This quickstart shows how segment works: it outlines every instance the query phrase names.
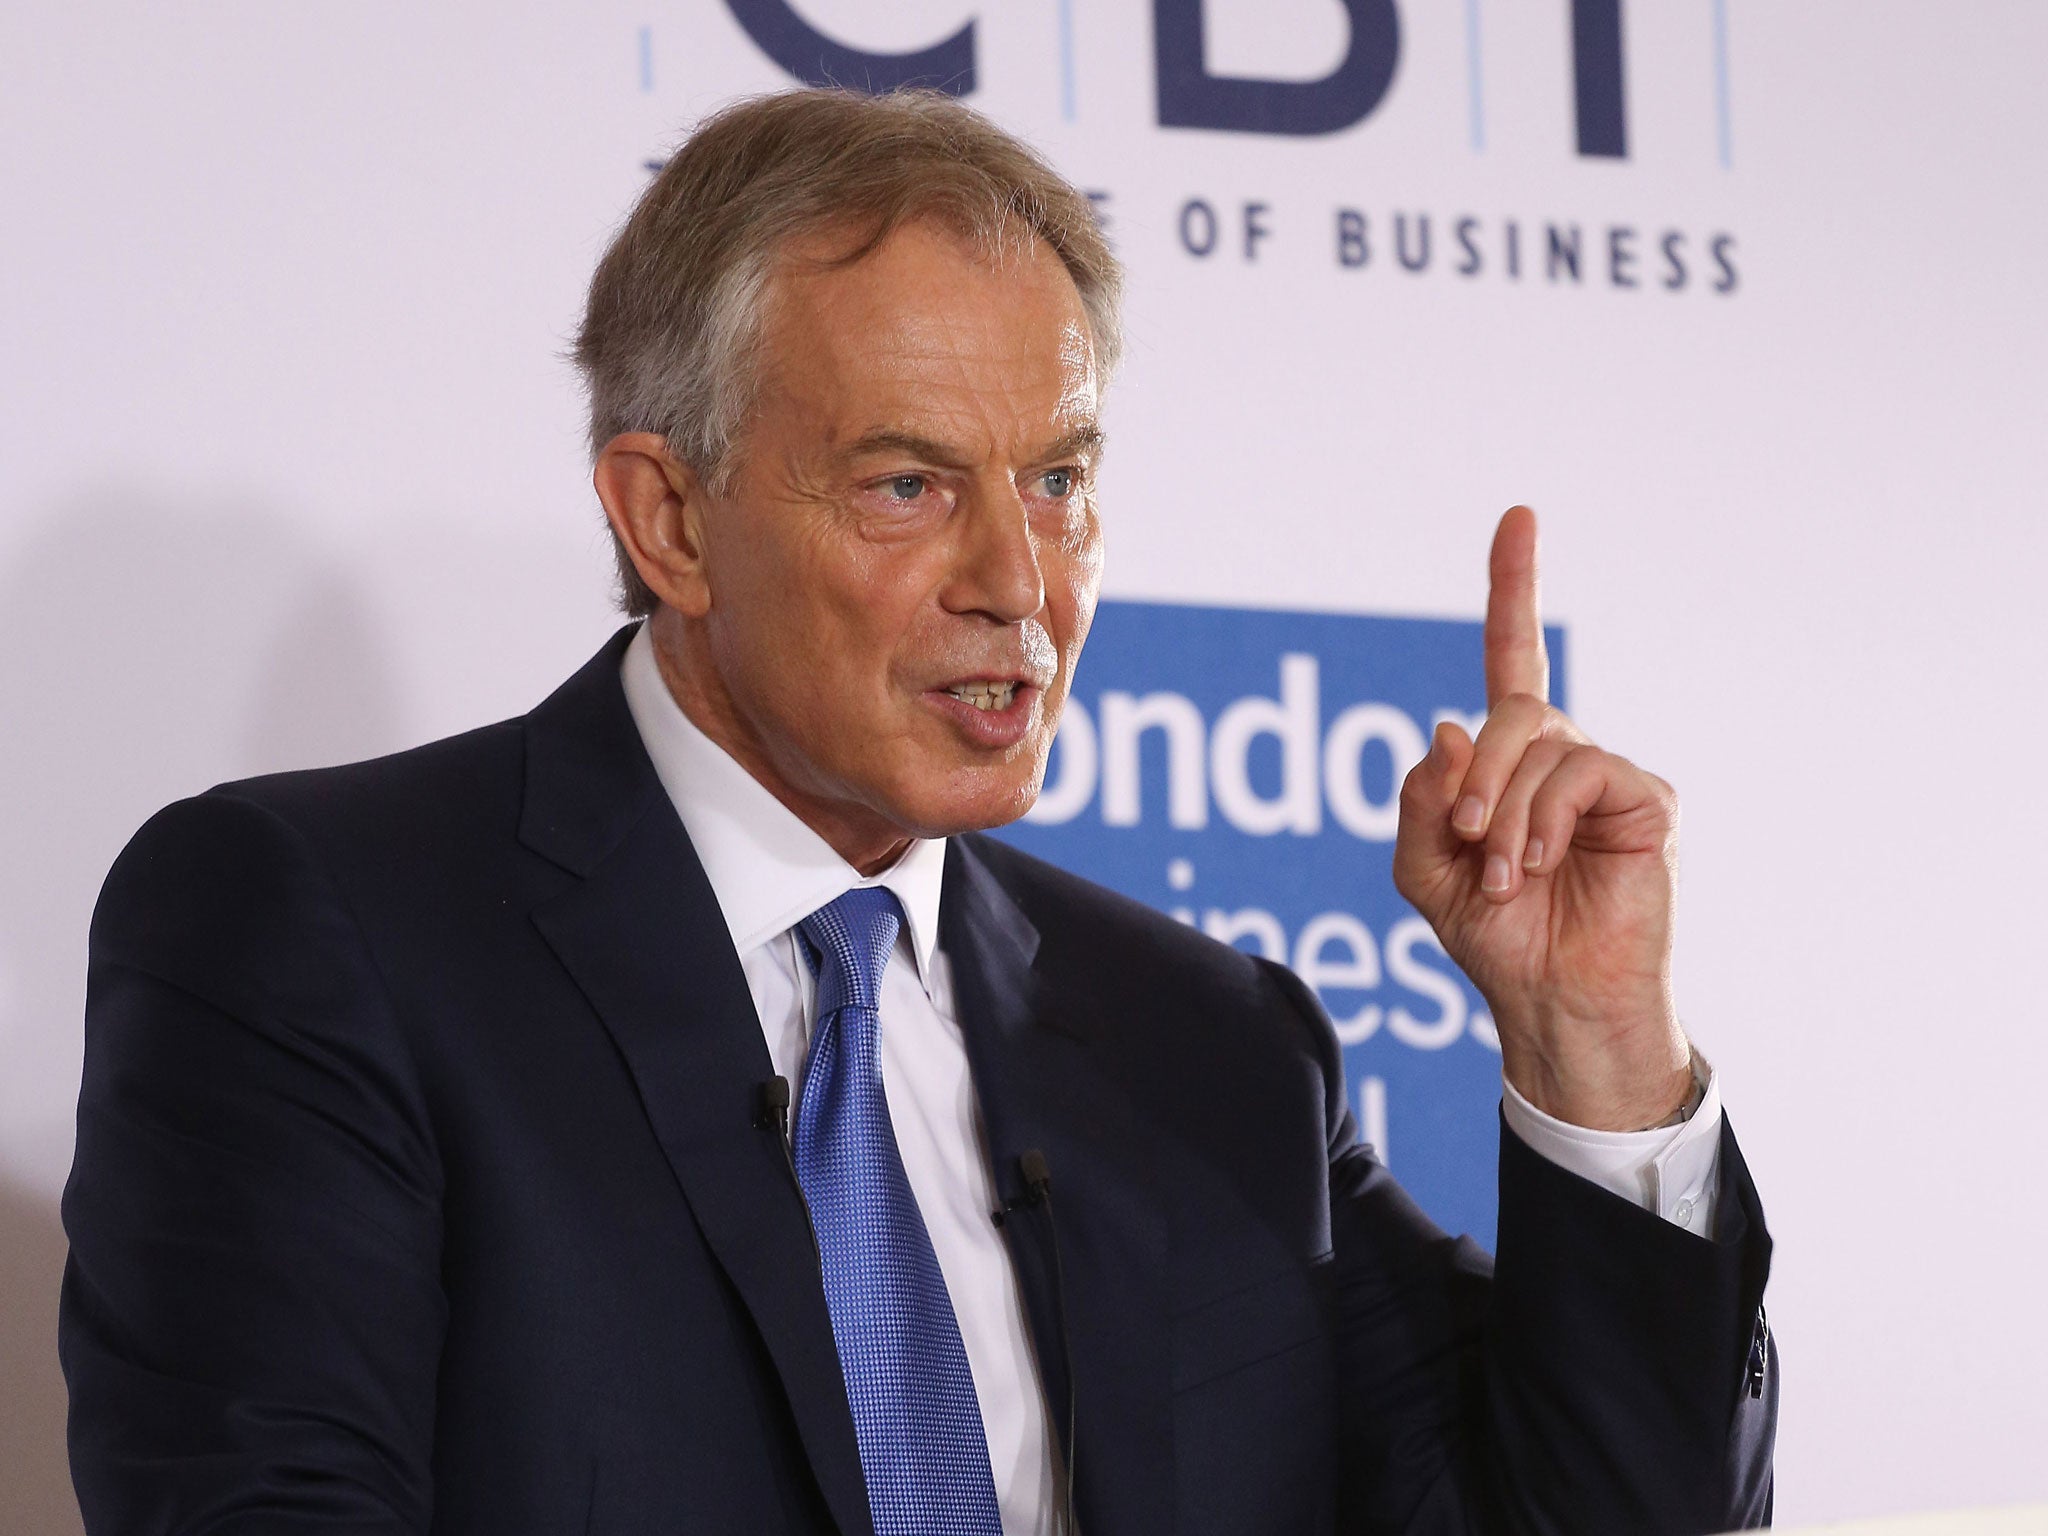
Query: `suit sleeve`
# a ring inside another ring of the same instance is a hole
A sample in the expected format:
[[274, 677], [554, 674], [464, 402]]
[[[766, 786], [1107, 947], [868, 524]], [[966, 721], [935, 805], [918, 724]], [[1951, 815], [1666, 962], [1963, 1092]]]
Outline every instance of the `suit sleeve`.
[[1502, 1126], [1498, 1258], [1433, 1226], [1357, 1136], [1347, 1105], [1339, 1048], [1317, 1002], [1297, 977], [1274, 970], [1322, 1060], [1330, 1168], [1334, 1298], [1343, 1434], [1340, 1530], [1363, 1533], [1708, 1533], [1768, 1522], [1778, 1386], [1775, 1343], [1763, 1325], [1762, 1300], [1771, 1250], [1755, 1188], [1724, 1119], [1715, 1233], [1702, 1239], [1542, 1158]]
[[439, 1281], [440, 1177], [415, 1075], [359, 928], [305, 840], [269, 810], [219, 791], [162, 812], [128, 846], [107, 880], [92, 927], [77, 1150], [62, 1209], [72, 1248], [60, 1306], [60, 1352], [70, 1390], [70, 1458], [86, 1526], [93, 1536], [309, 1531], [424, 1532], [429, 1524], [434, 1386], [446, 1310]]

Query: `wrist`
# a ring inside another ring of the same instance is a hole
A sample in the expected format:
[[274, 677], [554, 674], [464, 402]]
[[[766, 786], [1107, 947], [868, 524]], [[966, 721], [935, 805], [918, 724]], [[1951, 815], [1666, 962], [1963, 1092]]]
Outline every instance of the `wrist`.
[[1710, 1073], [1710, 1068], [1695, 1046], [1690, 1048], [1688, 1067], [1691, 1079], [1691, 1086], [1683, 1103], [1663, 1119], [1641, 1128], [1645, 1130], [1669, 1129], [1689, 1122], [1701, 1107], [1705, 1099]]
[[1533, 1107], [1560, 1121], [1586, 1129], [1632, 1133], [1682, 1121], [1704, 1095], [1691, 1045], [1674, 1016], [1619, 1028], [1582, 1023], [1538, 1032], [1501, 1029], [1503, 1068], [1508, 1080]]

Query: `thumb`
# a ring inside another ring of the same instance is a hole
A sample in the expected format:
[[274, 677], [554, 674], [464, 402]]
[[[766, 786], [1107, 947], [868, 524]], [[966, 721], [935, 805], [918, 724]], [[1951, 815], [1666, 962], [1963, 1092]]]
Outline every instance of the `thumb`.
[[1404, 897], [1419, 905], [1417, 891], [1428, 892], [1468, 845], [1451, 826], [1451, 815], [1476, 751], [1472, 739], [1460, 725], [1446, 720], [1438, 725], [1429, 754], [1408, 773], [1401, 788], [1393, 878]]

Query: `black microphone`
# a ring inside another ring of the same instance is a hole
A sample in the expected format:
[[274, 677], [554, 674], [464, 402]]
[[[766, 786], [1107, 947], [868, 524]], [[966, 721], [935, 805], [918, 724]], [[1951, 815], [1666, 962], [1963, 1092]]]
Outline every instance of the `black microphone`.
[[785, 1076], [777, 1075], [757, 1085], [755, 1124], [757, 1128], [774, 1130], [810, 1236], [814, 1252], [822, 1273], [822, 1253], [807, 1200], [795, 1167], [789, 1131], [790, 1084]]
[[1063, 1456], [1060, 1501], [1064, 1513], [1063, 1536], [1079, 1536], [1075, 1510], [1075, 1469], [1078, 1452], [1077, 1415], [1077, 1391], [1058, 1234], [1051, 1201], [1052, 1183], [1048, 1160], [1042, 1150], [1032, 1147], [1019, 1156], [1018, 1167], [1025, 1193], [1007, 1200], [992, 1215], [995, 1225], [1004, 1226], [1007, 1215], [1024, 1208], [1042, 1206], [1045, 1211], [1062, 1360], [1067, 1381], [1066, 1448]]
[[1024, 1152], [1019, 1159], [1020, 1173], [1025, 1182], [1027, 1189], [1036, 1200], [1041, 1201], [1049, 1198], [1051, 1186], [1051, 1177], [1046, 1157], [1040, 1149], [1032, 1148]]
[[758, 1128], [775, 1127], [787, 1137], [788, 1129], [788, 1112], [791, 1100], [791, 1089], [787, 1078], [777, 1075], [757, 1085], [757, 1113], [755, 1123]]

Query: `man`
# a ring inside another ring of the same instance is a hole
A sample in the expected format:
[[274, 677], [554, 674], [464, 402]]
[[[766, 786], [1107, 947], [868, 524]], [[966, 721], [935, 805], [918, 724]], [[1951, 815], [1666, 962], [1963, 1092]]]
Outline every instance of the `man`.
[[1404, 786], [1396, 878], [1492, 1004], [1508, 1080], [1498, 1264], [1430, 1227], [1355, 1137], [1330, 1028], [1294, 977], [976, 835], [1031, 805], [1100, 580], [1098, 403], [1116, 351], [1117, 270], [1080, 196], [1005, 135], [943, 98], [810, 94], [747, 102], [708, 122], [657, 179], [599, 267], [578, 353], [591, 387], [596, 486], [617, 541], [631, 627], [529, 716], [379, 762], [229, 785], [162, 812], [123, 853], [96, 913], [62, 1336], [79, 1498], [93, 1532], [1187, 1531], [1712, 1530], [1766, 1516], [1776, 1380], [1759, 1308], [1769, 1249], [1754, 1192], [1669, 997], [1673, 799], [1663, 783], [1591, 745], [1546, 704], [1530, 516], [1510, 512], [1496, 541], [1486, 655], [1492, 711], [1476, 742], [1449, 726]]

